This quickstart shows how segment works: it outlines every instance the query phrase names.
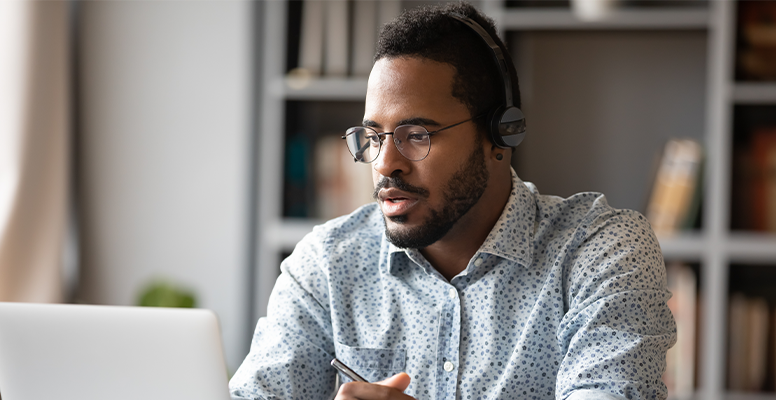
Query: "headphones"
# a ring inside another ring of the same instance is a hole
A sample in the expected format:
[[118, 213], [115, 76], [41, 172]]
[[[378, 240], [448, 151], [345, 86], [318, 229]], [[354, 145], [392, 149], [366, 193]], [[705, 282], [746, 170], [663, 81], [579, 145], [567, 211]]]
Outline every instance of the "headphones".
[[493, 144], [500, 148], [516, 147], [522, 142], [526, 134], [525, 116], [521, 110], [513, 105], [513, 96], [511, 80], [507, 64], [501, 49], [484, 28], [472, 19], [462, 15], [453, 13], [449, 16], [461, 22], [470, 28], [482, 38], [492, 51], [494, 59], [500, 70], [505, 92], [505, 104], [494, 109], [488, 116], [489, 135]]

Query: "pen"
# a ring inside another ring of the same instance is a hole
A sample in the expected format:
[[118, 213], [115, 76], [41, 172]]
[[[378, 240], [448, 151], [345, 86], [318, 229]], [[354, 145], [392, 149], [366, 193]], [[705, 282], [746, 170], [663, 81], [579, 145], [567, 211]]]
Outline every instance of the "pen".
[[363, 378], [351, 369], [346, 365], [336, 358], [331, 360], [331, 365], [338, 370], [350, 378], [351, 380], [359, 382], [369, 382]]

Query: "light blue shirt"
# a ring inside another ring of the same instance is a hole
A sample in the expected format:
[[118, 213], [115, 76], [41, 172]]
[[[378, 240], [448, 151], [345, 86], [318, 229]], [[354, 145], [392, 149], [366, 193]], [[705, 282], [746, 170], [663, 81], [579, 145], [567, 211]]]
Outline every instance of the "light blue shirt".
[[665, 352], [675, 341], [675, 322], [668, 308], [664, 260], [657, 240], [645, 218], [635, 211], [610, 208], [602, 194], [581, 193], [566, 199], [539, 194], [534, 185], [522, 182], [513, 172], [512, 191], [502, 215], [464, 271], [448, 282], [417, 250], [396, 248], [385, 238], [383, 217], [376, 204], [364, 206], [352, 213], [318, 226], [299, 243], [290, 257], [284, 261], [268, 307], [268, 317], [260, 319], [247, 357], [229, 384], [233, 399], [330, 399], [336, 390], [335, 370], [328, 364], [335, 356], [369, 381], [378, 381], [403, 371], [413, 378], [405, 393], [418, 399], [665, 399], [667, 391], [661, 379], [665, 366]]

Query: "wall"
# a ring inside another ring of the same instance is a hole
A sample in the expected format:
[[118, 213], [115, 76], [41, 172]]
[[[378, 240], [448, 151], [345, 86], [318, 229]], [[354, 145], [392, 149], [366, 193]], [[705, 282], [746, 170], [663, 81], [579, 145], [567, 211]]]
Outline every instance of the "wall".
[[78, 301], [90, 303], [128, 305], [135, 304], [140, 288], [155, 278], [163, 278], [195, 290], [201, 307], [213, 309], [220, 317], [228, 364], [233, 372], [247, 352], [248, 335], [255, 321], [248, 321], [248, 212], [252, 74], [251, 3], [243, 1], [151, 2], [120, 2], [80, 2], [79, 101], [78, 177], [81, 188], [82, 270]]
[[536, 31], [513, 35], [511, 52], [516, 61], [529, 133], [515, 154], [516, 169], [521, 179], [536, 183], [541, 193], [565, 196], [582, 191], [596, 191], [605, 193], [611, 206], [645, 211], [658, 161], [665, 142], [672, 137], [692, 138], [702, 142], [705, 130], [706, 72], [706, 55], [707, 39], [705, 31]]

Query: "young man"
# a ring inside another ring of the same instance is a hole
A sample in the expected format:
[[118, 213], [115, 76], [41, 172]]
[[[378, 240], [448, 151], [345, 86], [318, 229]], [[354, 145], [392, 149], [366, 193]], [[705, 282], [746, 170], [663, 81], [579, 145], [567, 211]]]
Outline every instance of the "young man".
[[[584, 193], [565, 199], [540, 195], [533, 185], [522, 182], [510, 167], [511, 149], [494, 138], [490, 125], [492, 110], [503, 106], [509, 93], [520, 107], [515, 71], [507, 55], [507, 73], [502, 73], [483, 37], [463, 20], [469, 18], [484, 28], [505, 55], [507, 50], [497, 38], [493, 23], [466, 3], [409, 11], [382, 29], [368, 88], [363, 126], [349, 129], [345, 138], [355, 159], [372, 163], [376, 203], [315, 228], [283, 263], [266, 318], [259, 320], [250, 353], [229, 384], [234, 399], [328, 399], [337, 391], [337, 399], [641, 399], [666, 398], [666, 387], [661, 383], [666, 351], [675, 340], [675, 324], [666, 303], [665, 271], [658, 243], [646, 219], [634, 211], [612, 209], [601, 194]], [[328, 364], [335, 356], [371, 383], [351, 382], [335, 387], [337, 371]]]

